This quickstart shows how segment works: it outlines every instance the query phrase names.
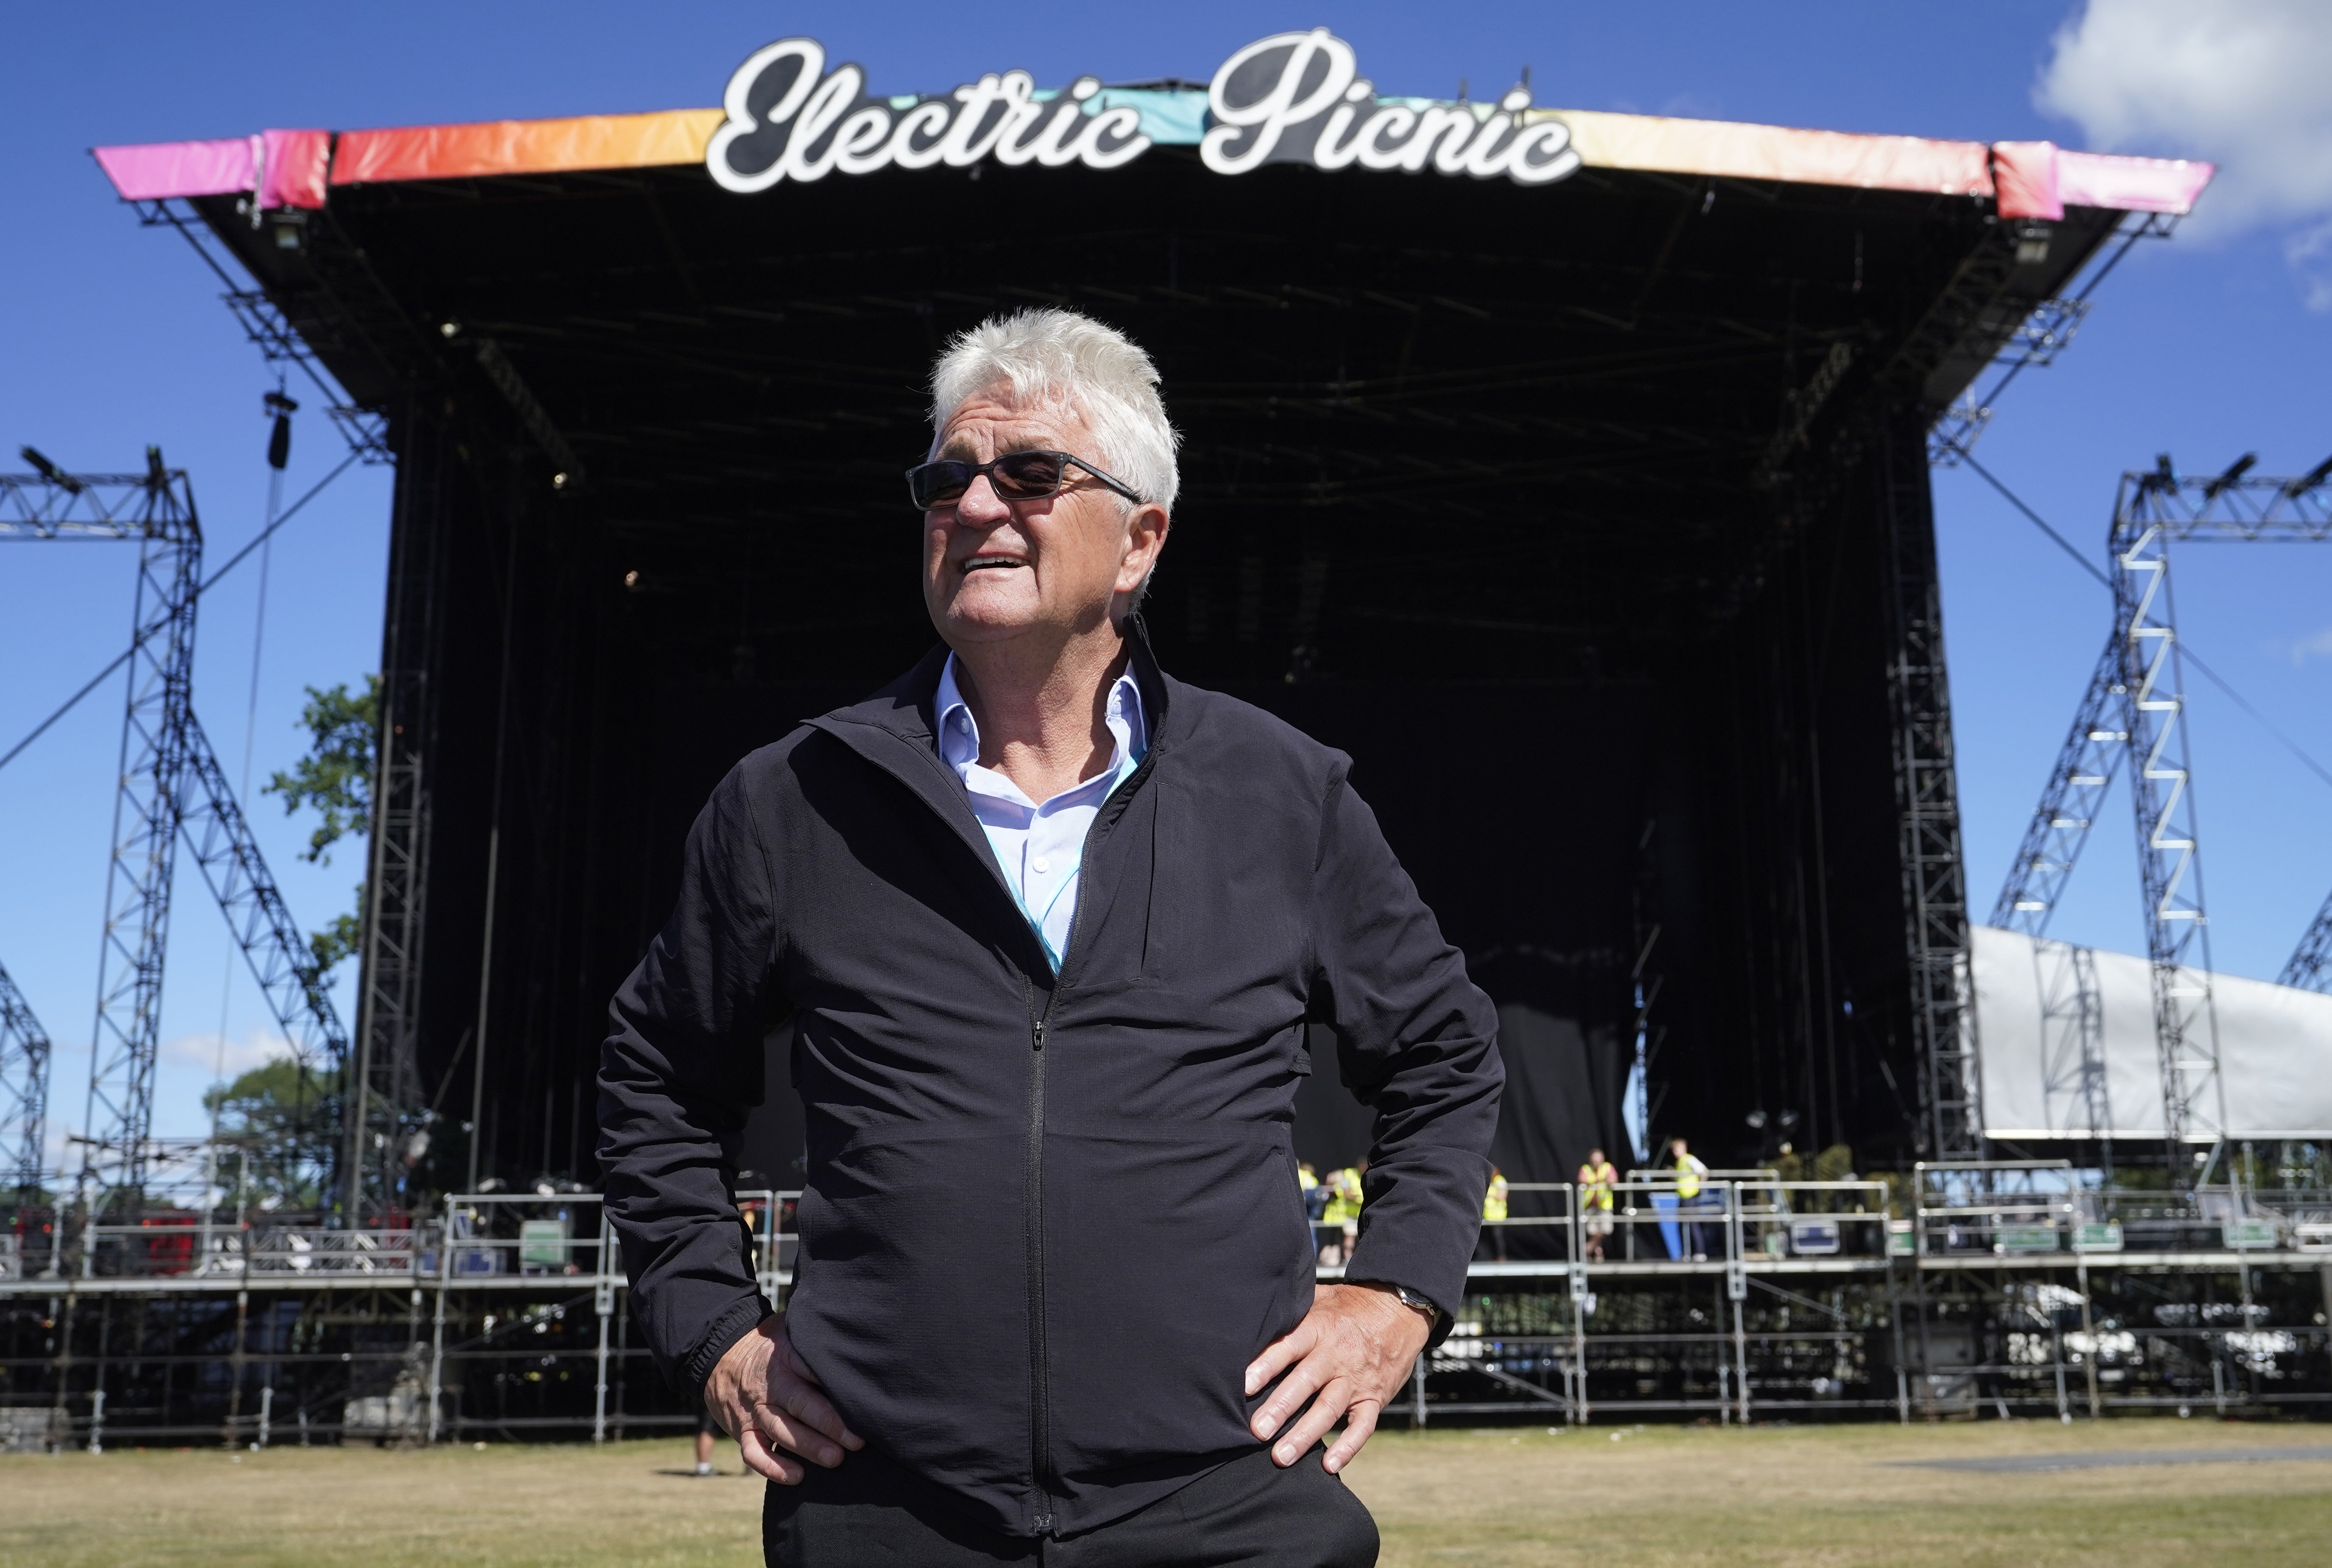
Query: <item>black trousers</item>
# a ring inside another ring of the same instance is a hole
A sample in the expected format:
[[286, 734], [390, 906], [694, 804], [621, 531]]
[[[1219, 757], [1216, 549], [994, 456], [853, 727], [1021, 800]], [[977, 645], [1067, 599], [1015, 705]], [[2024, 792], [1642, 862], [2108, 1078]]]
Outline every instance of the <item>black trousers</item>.
[[772, 1568], [950, 1568], [996, 1563], [1023, 1563], [1064, 1568], [1197, 1568], [1200, 1565], [1271, 1564], [1273, 1568], [1372, 1568], [1380, 1552], [1377, 1528], [1366, 1507], [1320, 1463], [1324, 1449], [1317, 1447], [1295, 1465], [1282, 1470], [1263, 1448], [1239, 1458], [1133, 1515], [1076, 1536], [1032, 1539], [1004, 1535], [957, 1513], [940, 1491], [870, 1448], [852, 1455], [834, 1471], [812, 1468], [801, 1486], [767, 1487], [763, 1524], [765, 1561]]

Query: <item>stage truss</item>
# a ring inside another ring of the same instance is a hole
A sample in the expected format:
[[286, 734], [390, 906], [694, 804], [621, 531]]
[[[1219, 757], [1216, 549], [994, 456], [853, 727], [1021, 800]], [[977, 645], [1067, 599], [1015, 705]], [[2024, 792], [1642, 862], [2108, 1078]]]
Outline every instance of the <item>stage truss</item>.
[[[2220, 1143], [2227, 1133], [2193, 777], [2185, 729], [2183, 669], [2170, 578], [2170, 546], [2175, 542], [2322, 542], [2332, 537], [2332, 459], [2295, 478], [2252, 477], [2255, 455], [2248, 454], [2213, 478], [2182, 476], [2165, 455], [2153, 469], [2123, 475], [2108, 534], [2115, 622], [1993, 912], [1993, 924], [2041, 939], [2077, 863], [2117, 767], [2128, 758], [2152, 985], [2165, 1141], [2171, 1145]], [[2328, 899], [2283, 971], [2282, 983], [2321, 990], [2332, 948], [2332, 901]], [[2069, 1005], [2047, 1018], [2052, 1042], [2062, 1025], [2079, 1033], [2096, 1014], [2097, 999], [2069, 970]]]

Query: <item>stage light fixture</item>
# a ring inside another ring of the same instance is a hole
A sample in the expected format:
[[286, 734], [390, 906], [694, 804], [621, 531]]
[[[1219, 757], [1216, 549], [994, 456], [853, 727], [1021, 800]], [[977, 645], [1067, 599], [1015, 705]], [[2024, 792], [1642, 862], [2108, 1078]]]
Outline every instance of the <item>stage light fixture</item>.
[[69, 493], [79, 495], [86, 488], [82, 482], [64, 473], [35, 448], [27, 445], [20, 447], [20, 455], [33, 466], [44, 481], [65, 490]]
[[2291, 482], [2286, 486], [2284, 493], [2287, 499], [2294, 499], [2320, 486], [2332, 475], [2332, 457], [2327, 457], [2304, 475]]
[[2257, 452], [2245, 454], [2230, 465], [2223, 473], [2207, 483], [2204, 489], [2204, 500], [2209, 501], [2215, 500], [2221, 493], [2239, 482], [2242, 477], [2258, 461]]
[[279, 391], [271, 391], [263, 397], [263, 407], [274, 416], [267, 453], [267, 461], [270, 467], [280, 472], [287, 467], [291, 446], [292, 432], [290, 415], [300, 406], [295, 400]]

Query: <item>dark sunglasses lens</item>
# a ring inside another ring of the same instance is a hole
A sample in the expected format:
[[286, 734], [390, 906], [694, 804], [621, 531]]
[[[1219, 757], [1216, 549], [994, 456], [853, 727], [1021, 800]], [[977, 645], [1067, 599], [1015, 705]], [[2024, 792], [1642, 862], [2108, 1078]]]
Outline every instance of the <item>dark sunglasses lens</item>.
[[1012, 500], [1053, 494], [1058, 490], [1063, 479], [1063, 465], [1058, 454], [1047, 452], [1033, 451], [1006, 454], [999, 459], [994, 468], [999, 492]]
[[961, 498], [969, 486], [974, 471], [970, 464], [958, 461], [940, 461], [918, 466], [909, 473], [912, 497], [917, 506], [925, 510], [951, 503]]

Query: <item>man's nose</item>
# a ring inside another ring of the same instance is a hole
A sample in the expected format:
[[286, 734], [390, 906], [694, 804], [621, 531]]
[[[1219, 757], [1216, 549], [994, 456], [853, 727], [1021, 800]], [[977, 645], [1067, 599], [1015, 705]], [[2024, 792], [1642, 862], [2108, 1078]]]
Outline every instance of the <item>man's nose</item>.
[[955, 507], [957, 520], [961, 525], [986, 530], [992, 529], [1009, 520], [1012, 514], [1009, 507], [997, 492], [989, 477], [984, 473], [975, 475]]

